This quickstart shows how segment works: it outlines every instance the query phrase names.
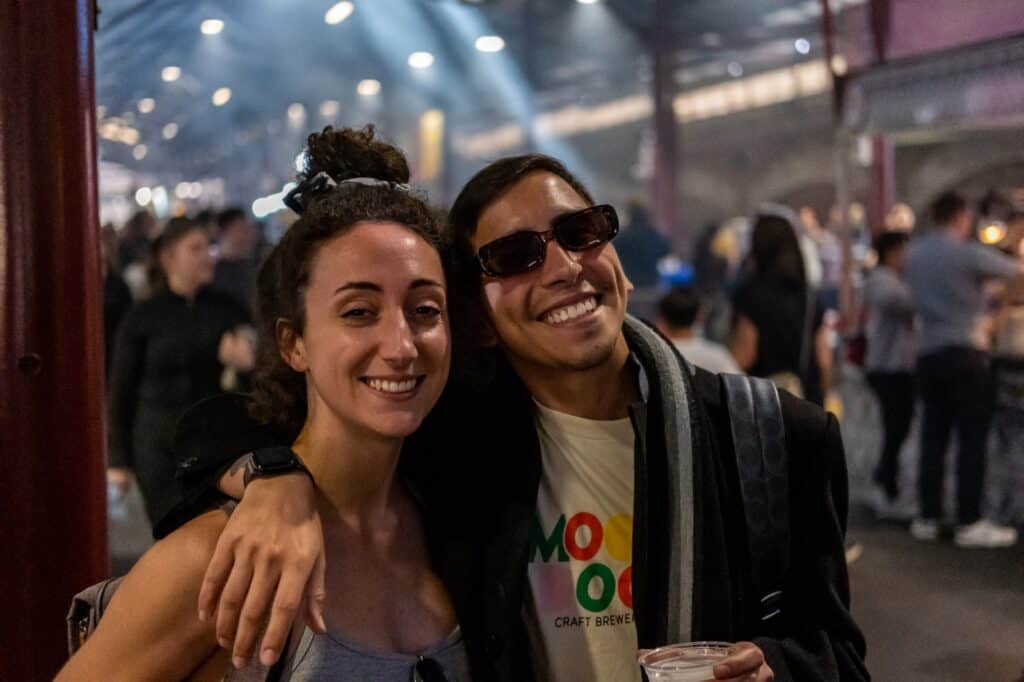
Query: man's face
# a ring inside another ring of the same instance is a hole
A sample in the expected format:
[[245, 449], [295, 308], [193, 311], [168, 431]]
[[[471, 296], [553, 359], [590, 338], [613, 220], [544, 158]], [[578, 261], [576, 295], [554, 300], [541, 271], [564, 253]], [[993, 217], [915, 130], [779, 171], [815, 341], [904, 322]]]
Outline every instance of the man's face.
[[[482, 279], [483, 299], [499, 341], [519, 371], [571, 370], [584, 371], [596, 367], [609, 360], [621, 333], [630, 285], [613, 246], [609, 243], [581, 252], [568, 252], [553, 240], [548, 243], [545, 262], [534, 270], [510, 277]], [[564, 179], [545, 171], [538, 171], [523, 178], [481, 213], [472, 242], [475, 250], [497, 239], [522, 230], [548, 231], [554, 218], [586, 208], [588, 203]]]

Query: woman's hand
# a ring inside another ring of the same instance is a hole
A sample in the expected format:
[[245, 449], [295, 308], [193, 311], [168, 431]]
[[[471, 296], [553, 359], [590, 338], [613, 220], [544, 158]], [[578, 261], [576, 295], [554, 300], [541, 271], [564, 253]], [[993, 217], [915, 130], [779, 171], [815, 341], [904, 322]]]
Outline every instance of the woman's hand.
[[762, 650], [752, 642], [741, 642], [731, 646], [729, 655], [714, 667], [715, 680], [724, 680], [730, 682], [774, 682], [774, 673], [765, 660]]
[[239, 372], [245, 373], [251, 371], [255, 365], [255, 349], [254, 336], [250, 327], [240, 327], [232, 331], [225, 332], [221, 337], [218, 352], [218, 359], [220, 363]]
[[321, 522], [316, 508], [314, 484], [303, 472], [253, 480], [220, 537], [204, 578], [198, 601], [200, 620], [205, 622], [216, 614], [217, 641], [224, 649], [231, 649], [235, 666], [243, 665], [251, 659], [262, 625], [268, 622], [258, 657], [263, 665], [272, 665], [281, 654], [287, 637], [300, 610], [310, 628], [321, 633], [326, 630], [323, 613], [325, 563]]

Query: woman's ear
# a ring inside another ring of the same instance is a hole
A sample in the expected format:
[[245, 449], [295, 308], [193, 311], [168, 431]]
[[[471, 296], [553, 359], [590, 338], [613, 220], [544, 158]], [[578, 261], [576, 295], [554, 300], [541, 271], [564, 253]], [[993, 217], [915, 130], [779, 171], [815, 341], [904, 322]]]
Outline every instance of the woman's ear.
[[297, 372], [304, 373], [308, 370], [308, 363], [302, 337], [297, 333], [289, 321], [282, 318], [276, 322], [276, 331], [279, 351], [284, 362]]

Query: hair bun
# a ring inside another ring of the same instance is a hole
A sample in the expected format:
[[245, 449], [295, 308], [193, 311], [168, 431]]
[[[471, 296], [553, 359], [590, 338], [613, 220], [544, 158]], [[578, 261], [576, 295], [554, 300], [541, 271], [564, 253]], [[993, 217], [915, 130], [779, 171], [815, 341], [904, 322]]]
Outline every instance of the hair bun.
[[361, 129], [325, 127], [322, 132], [310, 134], [308, 138], [304, 170], [299, 175], [300, 181], [324, 172], [338, 182], [357, 177], [367, 177], [395, 183], [408, 183], [410, 176], [407, 160], [400, 150], [376, 137], [374, 125], [370, 124]]

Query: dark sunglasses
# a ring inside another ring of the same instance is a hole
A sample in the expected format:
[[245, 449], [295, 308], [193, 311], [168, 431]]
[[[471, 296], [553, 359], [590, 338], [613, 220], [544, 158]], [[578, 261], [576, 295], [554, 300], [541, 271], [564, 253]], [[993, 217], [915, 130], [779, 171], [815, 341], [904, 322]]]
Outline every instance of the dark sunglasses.
[[437, 660], [430, 658], [426, 658], [421, 656], [416, 663], [413, 669], [412, 682], [450, 682], [442, 665]]
[[517, 232], [490, 242], [481, 247], [477, 253], [477, 260], [484, 274], [493, 277], [506, 277], [523, 273], [538, 267], [544, 263], [548, 242], [554, 239], [564, 250], [579, 252], [607, 243], [617, 235], [619, 225], [615, 209], [609, 205], [598, 205], [556, 218], [552, 223], [550, 230], [543, 232], [527, 230]]

